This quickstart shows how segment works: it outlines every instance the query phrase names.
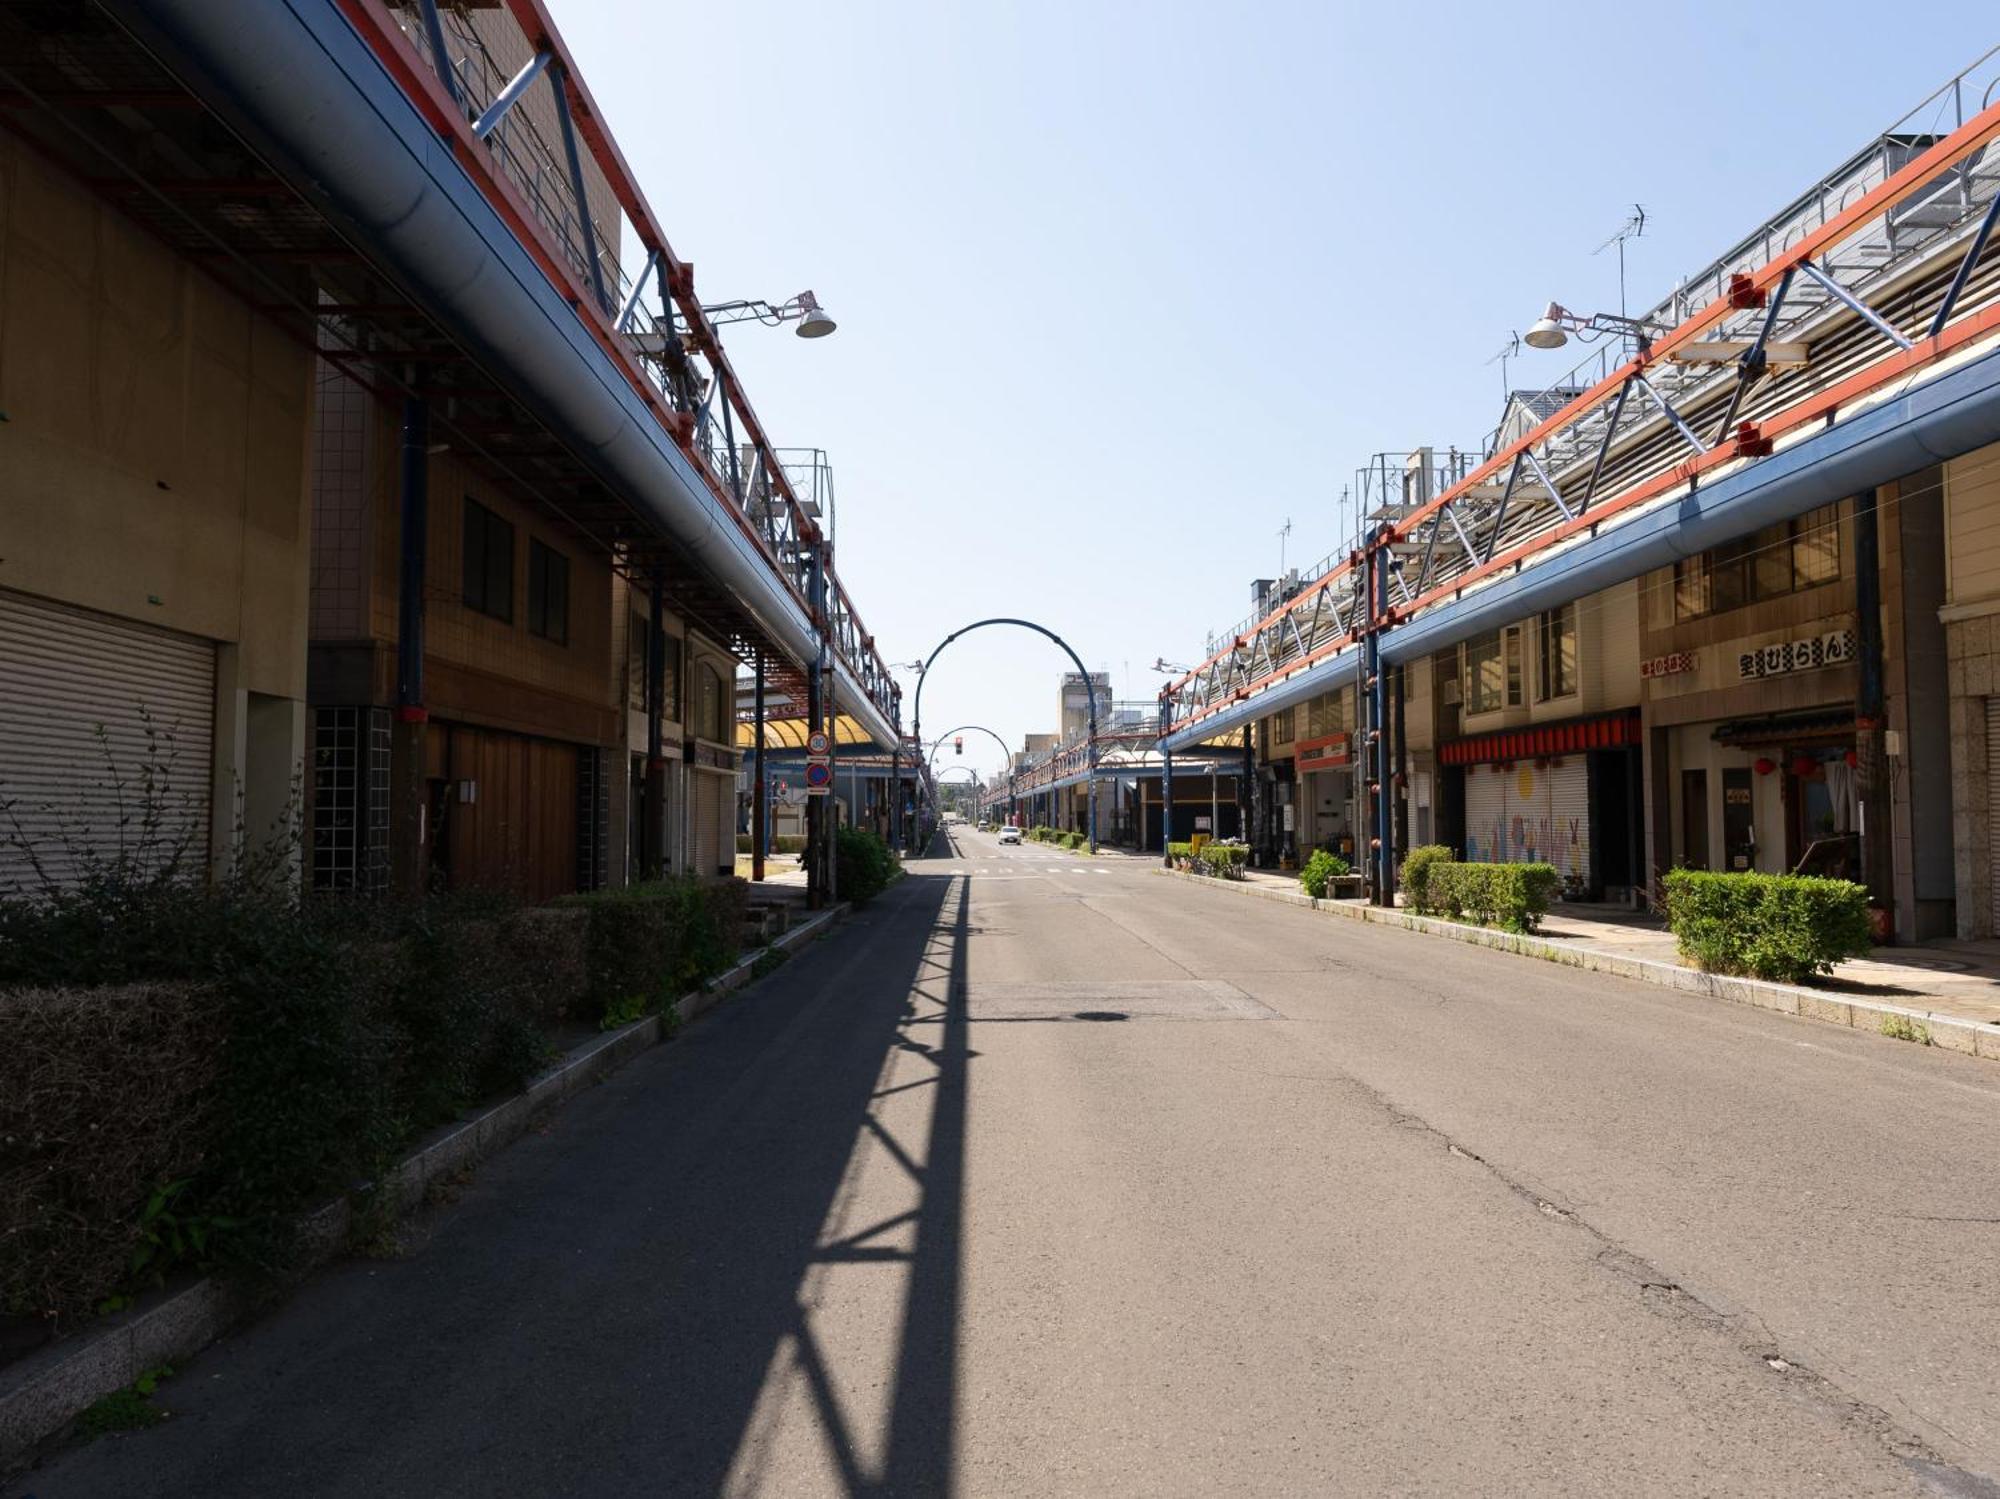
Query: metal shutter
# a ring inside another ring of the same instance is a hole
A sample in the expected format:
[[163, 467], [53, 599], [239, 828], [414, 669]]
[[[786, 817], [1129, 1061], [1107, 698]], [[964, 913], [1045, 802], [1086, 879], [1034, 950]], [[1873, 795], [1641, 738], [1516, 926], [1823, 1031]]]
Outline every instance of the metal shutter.
[[[2000, 813], [2000, 697], [1987, 697], [1986, 704], [1988, 766], [1987, 772], [1988, 786], [1989, 829], [1996, 825], [1996, 813]], [[2000, 934], [2000, 837], [1989, 832], [1989, 915], [1994, 933]]]
[[94, 860], [135, 857], [155, 866], [176, 850], [198, 867], [206, 866], [212, 777], [215, 655], [212, 643], [95, 613], [0, 591], [0, 799], [12, 803], [10, 818], [0, 826], [0, 890], [37, 887], [39, 878], [16, 833], [16, 822], [48, 878], [68, 883]]
[[1537, 856], [1555, 867], [1565, 878], [1572, 876], [1588, 883], [1590, 875], [1590, 838], [1591, 830], [1588, 763], [1586, 755], [1572, 755], [1537, 776], [1546, 781], [1549, 837]]
[[1501, 862], [1507, 858], [1507, 774], [1495, 766], [1482, 764], [1467, 767], [1465, 773], [1465, 858], [1471, 862]]
[[721, 867], [721, 841], [722, 837], [721, 794], [727, 783], [724, 777], [698, 770], [694, 774], [693, 793], [696, 803], [695, 873], [707, 876], [715, 875]]

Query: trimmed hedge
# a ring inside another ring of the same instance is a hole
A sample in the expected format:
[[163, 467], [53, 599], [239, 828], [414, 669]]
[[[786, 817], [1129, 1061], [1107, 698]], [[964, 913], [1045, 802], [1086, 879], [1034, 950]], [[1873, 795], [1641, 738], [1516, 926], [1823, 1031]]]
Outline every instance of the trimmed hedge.
[[1332, 878], [1350, 875], [1352, 871], [1347, 861], [1327, 850], [1320, 849], [1314, 851], [1299, 875], [1299, 882], [1304, 893], [1314, 899], [1324, 898]]
[[1410, 907], [1419, 912], [1429, 912], [1434, 909], [1428, 902], [1428, 889], [1431, 870], [1438, 864], [1452, 862], [1452, 851], [1448, 846], [1434, 844], [1419, 846], [1408, 851], [1401, 868], [1400, 883]]
[[137, 984], [93, 989], [15, 989], [0, 994], [0, 1142], [0, 1312], [62, 1322], [81, 1315], [128, 1278], [129, 1268], [144, 1252], [140, 1207], [161, 1184], [185, 1181], [197, 1171], [216, 1143], [217, 1089], [227, 1031], [222, 998], [211, 990], [188, 984]]
[[1542, 863], [1462, 863], [1429, 861], [1425, 881], [1425, 909], [1516, 932], [1534, 932], [1561, 888], [1561, 876], [1553, 866]]
[[749, 897], [747, 882], [734, 878], [678, 877], [560, 898], [557, 907], [586, 911], [588, 923], [585, 946], [586, 998], [594, 1019], [604, 1028], [622, 1024], [672, 1003], [726, 969], [737, 955]]
[[1667, 918], [1682, 954], [1705, 971], [1793, 983], [1831, 974], [1839, 960], [1867, 955], [1872, 947], [1866, 888], [1848, 881], [1802, 876], [1675, 869], [1666, 874]]

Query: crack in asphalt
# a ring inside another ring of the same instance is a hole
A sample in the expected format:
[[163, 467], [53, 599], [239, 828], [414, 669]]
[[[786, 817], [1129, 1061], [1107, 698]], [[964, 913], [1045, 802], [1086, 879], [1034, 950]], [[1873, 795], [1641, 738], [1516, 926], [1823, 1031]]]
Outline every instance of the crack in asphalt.
[[[1952, 1464], [1922, 1436], [1886, 1410], [1859, 1397], [1781, 1349], [1776, 1337], [1755, 1311], [1728, 1312], [1718, 1308], [1647, 1259], [1620, 1244], [1608, 1234], [1503, 1167], [1457, 1141], [1422, 1116], [1402, 1107], [1378, 1088], [1344, 1070], [1324, 1080], [1344, 1083], [1386, 1115], [1394, 1127], [1421, 1132], [1443, 1145], [1448, 1154], [1484, 1171], [1543, 1217], [1586, 1234], [1600, 1246], [1592, 1259], [1599, 1268], [1632, 1282], [1647, 1309], [1724, 1336], [1804, 1396], [1822, 1404], [1840, 1420], [1870, 1434], [1928, 1488], [1952, 1499], [2000, 1499], [2000, 1483]], [[1905, 1407], [1911, 1419], [1936, 1429], [1963, 1448], [1964, 1444], [1942, 1424]]]

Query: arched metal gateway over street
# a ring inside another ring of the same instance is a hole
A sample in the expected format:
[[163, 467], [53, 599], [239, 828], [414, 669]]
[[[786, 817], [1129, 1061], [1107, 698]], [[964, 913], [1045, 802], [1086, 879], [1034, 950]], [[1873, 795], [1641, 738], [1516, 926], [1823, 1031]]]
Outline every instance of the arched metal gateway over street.
[[[1078, 655], [1061, 636], [1034, 621], [1013, 617], [993, 617], [974, 622], [946, 636], [923, 661], [913, 702], [912, 728], [919, 745], [923, 744], [921, 725], [921, 704], [923, 688], [931, 666], [941, 652], [956, 640], [977, 629], [998, 625], [1017, 626], [1041, 634], [1061, 648], [1069, 657], [1086, 684], [1090, 683], [1090, 674]], [[1098, 723], [1095, 689], [1087, 691], [1089, 704], [1087, 738], [1090, 762], [1094, 769]], [[1097, 850], [1097, 792], [1094, 775], [1089, 782], [1089, 849], [1094, 854]]]

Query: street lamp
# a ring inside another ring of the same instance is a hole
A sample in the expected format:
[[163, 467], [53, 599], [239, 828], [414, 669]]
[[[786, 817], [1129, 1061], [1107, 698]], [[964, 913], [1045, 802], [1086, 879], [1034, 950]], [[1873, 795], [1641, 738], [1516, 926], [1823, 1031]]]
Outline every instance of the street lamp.
[[1650, 346], [1651, 339], [1665, 329], [1644, 319], [1600, 312], [1585, 316], [1578, 315], [1553, 300], [1547, 306], [1544, 314], [1521, 335], [1521, 342], [1534, 349], [1549, 350], [1563, 348], [1572, 332], [1587, 344], [1609, 333], [1632, 337], [1641, 353]]
[[710, 323], [716, 326], [754, 320], [773, 327], [795, 321], [797, 336], [810, 339], [823, 337], [835, 331], [837, 324], [819, 303], [812, 290], [806, 290], [784, 302], [775, 304], [762, 300], [741, 300], [702, 306], [701, 311]]

